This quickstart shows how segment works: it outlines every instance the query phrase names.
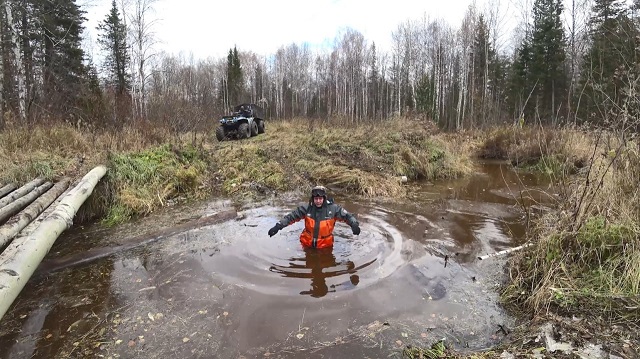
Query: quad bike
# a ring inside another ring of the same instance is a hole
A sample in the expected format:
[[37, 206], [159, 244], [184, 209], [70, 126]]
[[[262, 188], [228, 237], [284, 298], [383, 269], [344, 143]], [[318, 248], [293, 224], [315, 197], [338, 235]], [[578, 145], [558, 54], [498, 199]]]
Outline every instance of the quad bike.
[[220, 126], [216, 128], [216, 137], [218, 141], [223, 141], [234, 137], [239, 139], [248, 138], [265, 132], [265, 122], [262, 108], [254, 104], [240, 104], [234, 108], [233, 113], [227, 116], [224, 116], [219, 120]]

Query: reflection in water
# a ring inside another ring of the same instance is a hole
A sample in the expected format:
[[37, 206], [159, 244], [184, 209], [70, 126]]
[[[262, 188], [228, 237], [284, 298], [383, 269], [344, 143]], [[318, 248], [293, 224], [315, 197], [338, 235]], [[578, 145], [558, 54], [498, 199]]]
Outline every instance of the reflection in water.
[[[332, 248], [323, 248], [319, 249], [311, 248], [304, 248], [305, 258], [294, 257], [289, 259], [290, 263], [288, 267], [276, 265], [272, 265], [268, 270], [281, 274], [285, 277], [302, 278], [311, 278], [311, 289], [299, 292], [302, 295], [309, 295], [317, 298], [325, 296], [329, 292], [335, 292], [337, 287], [342, 286], [347, 289], [357, 286], [360, 280], [356, 271], [369, 265], [375, 261], [375, 259], [356, 268], [354, 263], [350, 260], [337, 262]], [[334, 285], [328, 286], [326, 282], [327, 278], [340, 276], [350, 274], [348, 281]]]

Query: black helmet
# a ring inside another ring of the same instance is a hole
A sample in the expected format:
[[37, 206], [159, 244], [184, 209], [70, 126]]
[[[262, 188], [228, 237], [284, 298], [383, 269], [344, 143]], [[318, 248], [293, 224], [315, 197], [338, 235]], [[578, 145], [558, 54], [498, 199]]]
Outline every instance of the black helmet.
[[311, 195], [313, 197], [325, 197], [326, 199], [326, 188], [323, 186], [316, 186], [312, 188]]

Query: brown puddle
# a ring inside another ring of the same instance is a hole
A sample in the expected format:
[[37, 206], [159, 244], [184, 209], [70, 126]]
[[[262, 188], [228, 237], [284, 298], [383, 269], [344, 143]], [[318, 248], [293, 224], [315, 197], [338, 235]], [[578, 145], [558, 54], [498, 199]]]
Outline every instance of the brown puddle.
[[[116, 229], [78, 228], [63, 234], [0, 324], [0, 358], [112, 357], [133, 358], [348, 357], [399, 355], [406, 345], [427, 346], [442, 338], [461, 351], [488, 347], [501, 341], [499, 325], [510, 327], [514, 322], [499, 308], [495, 286], [502, 272], [503, 257], [480, 261], [476, 257], [521, 244], [524, 236], [524, 213], [510, 194], [520, 198], [519, 188], [540, 185], [532, 175], [515, 176], [504, 164], [481, 164], [479, 173], [467, 179], [417, 187], [411, 199], [402, 203], [354, 200], [338, 192], [336, 201], [358, 215], [362, 230], [361, 236], [353, 236], [348, 225], [336, 225], [336, 243], [332, 251], [303, 250], [297, 239], [303, 225], [300, 221], [270, 238], [266, 233], [276, 220], [302, 201], [276, 200], [243, 211], [238, 219], [191, 229], [106, 256], [109, 247], [122, 249], [129, 238], [193, 220], [201, 216], [232, 209], [230, 203], [212, 203], [189, 209], [175, 209]], [[531, 197], [525, 201], [544, 200], [547, 196], [537, 190], [528, 192]], [[88, 254], [100, 254], [89, 262], [81, 259]], [[66, 268], [54, 267], [56, 263], [68, 263]]]

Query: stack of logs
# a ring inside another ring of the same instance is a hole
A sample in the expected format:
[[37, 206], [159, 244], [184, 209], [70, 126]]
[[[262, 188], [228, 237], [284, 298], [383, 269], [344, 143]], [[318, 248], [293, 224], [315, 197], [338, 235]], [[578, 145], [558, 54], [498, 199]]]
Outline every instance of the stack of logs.
[[75, 187], [69, 189], [70, 179], [64, 179], [55, 184], [39, 179], [34, 180], [18, 188], [12, 184], [0, 186], [0, 256], [0, 319], [1, 319], [58, 237], [61, 233], [72, 225], [74, 217], [80, 207], [91, 194], [98, 182], [106, 173], [106, 166], [98, 166], [85, 175]]
[[13, 183], [0, 187], [0, 249], [4, 248], [13, 238], [46, 209], [68, 188], [71, 179], [65, 178], [54, 185], [50, 182], [40, 179], [36, 179], [18, 188]]

